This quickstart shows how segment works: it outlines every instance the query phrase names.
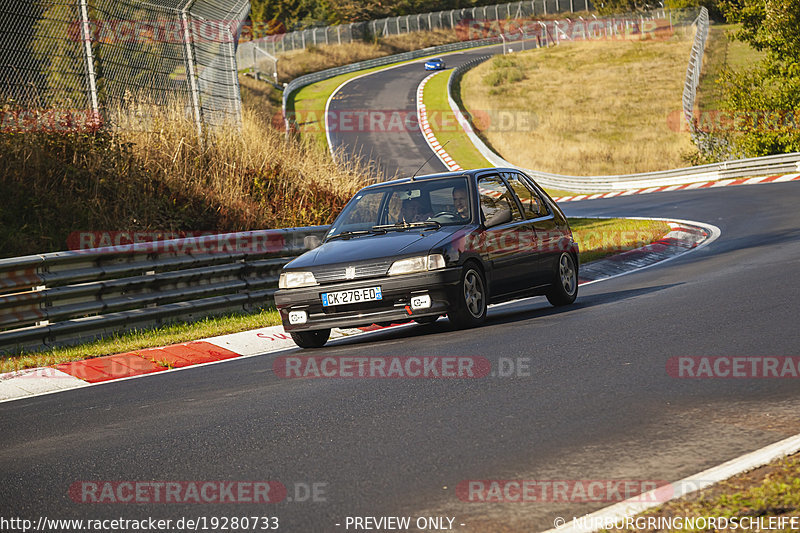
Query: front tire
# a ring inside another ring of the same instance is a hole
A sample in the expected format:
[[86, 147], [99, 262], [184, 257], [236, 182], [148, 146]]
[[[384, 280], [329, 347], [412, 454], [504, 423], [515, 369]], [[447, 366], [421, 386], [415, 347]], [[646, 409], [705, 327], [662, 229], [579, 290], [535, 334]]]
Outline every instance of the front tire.
[[456, 329], [464, 329], [478, 326], [485, 321], [488, 302], [488, 295], [484, 278], [479, 269], [475, 265], [467, 264], [464, 268], [456, 299], [448, 315], [451, 322]]
[[298, 332], [289, 332], [294, 342], [301, 348], [320, 348], [327, 342], [331, 329], [324, 329], [322, 330], [318, 330]]
[[559, 258], [554, 274], [553, 287], [547, 292], [546, 296], [549, 302], [554, 306], [559, 306], [568, 305], [574, 302], [577, 296], [578, 288], [578, 270], [573, 255], [564, 251]]

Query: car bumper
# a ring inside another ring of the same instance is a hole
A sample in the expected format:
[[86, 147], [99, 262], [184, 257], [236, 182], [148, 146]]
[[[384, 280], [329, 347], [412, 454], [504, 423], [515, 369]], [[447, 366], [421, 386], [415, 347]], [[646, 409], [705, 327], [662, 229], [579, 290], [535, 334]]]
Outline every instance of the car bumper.
[[[280, 314], [284, 328], [288, 332], [316, 330], [337, 327], [357, 327], [386, 322], [405, 322], [416, 318], [446, 314], [457, 293], [461, 275], [461, 267], [455, 267], [422, 273], [342, 282], [304, 288], [279, 290], [274, 293], [275, 302]], [[321, 293], [365, 288], [381, 286], [382, 300], [377, 301], [326, 307], [322, 306]], [[428, 293], [431, 299], [431, 306], [425, 309], [411, 310], [410, 297]], [[307, 321], [302, 324], [289, 324], [289, 311], [302, 311], [307, 312]]]

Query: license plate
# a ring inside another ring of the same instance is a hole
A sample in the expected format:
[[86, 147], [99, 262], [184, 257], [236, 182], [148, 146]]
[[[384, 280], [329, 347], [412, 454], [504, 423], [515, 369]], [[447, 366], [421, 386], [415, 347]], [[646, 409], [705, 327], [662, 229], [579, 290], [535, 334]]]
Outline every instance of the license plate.
[[358, 303], [368, 301], [382, 300], [382, 296], [381, 287], [372, 287], [359, 289], [339, 291], [321, 294], [323, 307], [350, 304]]

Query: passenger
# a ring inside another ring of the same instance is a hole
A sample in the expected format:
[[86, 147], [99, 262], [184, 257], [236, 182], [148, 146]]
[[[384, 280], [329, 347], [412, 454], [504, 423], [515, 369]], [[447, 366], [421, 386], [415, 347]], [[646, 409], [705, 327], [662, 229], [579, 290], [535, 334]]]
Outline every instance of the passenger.
[[456, 209], [456, 214], [463, 219], [470, 219], [469, 208], [469, 200], [466, 188], [462, 187], [457, 187], [453, 189], [452, 194], [454, 205]]

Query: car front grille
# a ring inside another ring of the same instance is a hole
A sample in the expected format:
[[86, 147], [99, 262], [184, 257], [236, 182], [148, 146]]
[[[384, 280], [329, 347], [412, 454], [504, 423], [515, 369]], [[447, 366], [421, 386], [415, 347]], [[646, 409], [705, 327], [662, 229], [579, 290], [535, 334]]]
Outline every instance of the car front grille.
[[[355, 265], [355, 277], [350, 279], [358, 279], [384, 276], [387, 274], [391, 261], [384, 261], [378, 263]], [[328, 283], [349, 280], [346, 276], [346, 266], [335, 267], [313, 270], [313, 273], [318, 283]]]

